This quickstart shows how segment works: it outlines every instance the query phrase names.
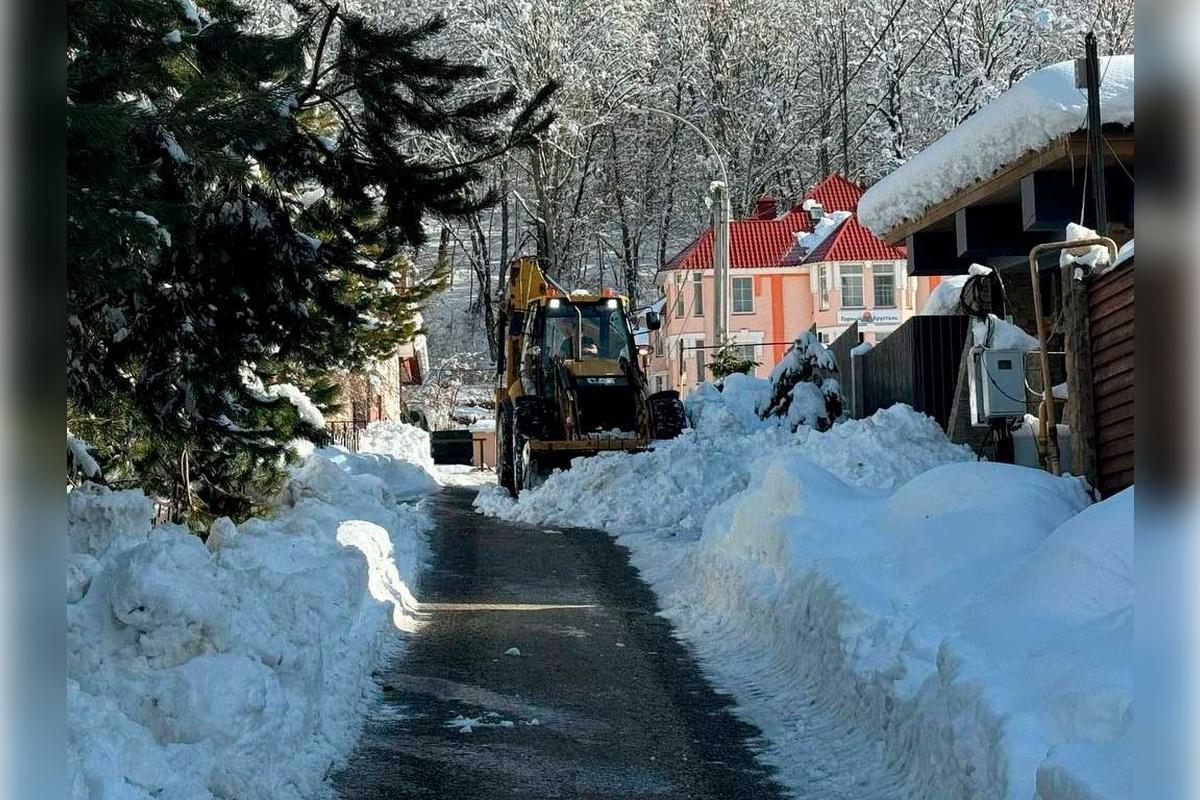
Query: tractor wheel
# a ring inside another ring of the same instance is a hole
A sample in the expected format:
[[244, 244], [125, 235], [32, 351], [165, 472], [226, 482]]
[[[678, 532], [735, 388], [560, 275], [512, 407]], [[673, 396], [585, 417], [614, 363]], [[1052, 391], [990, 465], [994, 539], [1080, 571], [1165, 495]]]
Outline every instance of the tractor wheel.
[[679, 398], [678, 391], [668, 390], [652, 394], [648, 400], [651, 412], [653, 439], [671, 439], [677, 437], [686, 426], [686, 417], [683, 405]]
[[515, 497], [517, 493], [517, 487], [515, 482], [514, 453], [512, 430], [512, 414], [511, 407], [505, 404], [498, 411], [496, 422], [497, 469], [499, 485], [506, 489]]
[[537, 456], [533, 452], [528, 438], [521, 437], [520, 447], [516, 454], [515, 465], [515, 483], [517, 493], [540, 486], [544, 479], [544, 473], [539, 464]]
[[536, 397], [518, 399], [513, 416], [512, 434], [510, 438], [512, 443], [514, 493], [533, 488], [541, 484], [547, 471], [531, 447], [531, 441], [551, 439], [555, 428], [553, 416], [548, 404]]

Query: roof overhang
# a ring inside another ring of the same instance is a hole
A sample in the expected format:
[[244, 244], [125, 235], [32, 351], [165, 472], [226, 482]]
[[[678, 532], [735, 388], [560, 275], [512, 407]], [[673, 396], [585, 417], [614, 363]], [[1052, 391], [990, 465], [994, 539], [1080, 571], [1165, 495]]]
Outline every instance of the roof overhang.
[[[1027, 260], [1029, 248], [1041, 242], [1061, 239], [1067, 221], [1079, 221], [1081, 203], [1084, 208], [1084, 224], [1094, 227], [1094, 211], [1087, 181], [1089, 150], [1086, 132], [1079, 131], [1059, 138], [1044, 148], [1027, 154], [924, 211], [920, 217], [900, 223], [881, 237], [886, 244], [907, 246], [909, 275], [964, 274], [972, 262], [1001, 267]], [[1104, 137], [1106, 142], [1105, 164], [1109, 223], [1118, 228], [1133, 228], [1133, 180], [1135, 145], [1133, 126], [1105, 125]]]

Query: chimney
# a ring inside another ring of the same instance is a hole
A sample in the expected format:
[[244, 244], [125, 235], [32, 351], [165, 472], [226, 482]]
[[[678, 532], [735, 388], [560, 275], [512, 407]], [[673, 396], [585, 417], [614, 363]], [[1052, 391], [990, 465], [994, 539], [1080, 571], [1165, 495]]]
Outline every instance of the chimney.
[[776, 218], [776, 208], [777, 200], [772, 195], [764, 194], [759, 197], [756, 203], [751, 216], [752, 219], [767, 220]]
[[824, 215], [824, 210], [822, 204], [810, 198], [803, 202], [802, 207], [808, 214], [813, 223], [820, 221]]

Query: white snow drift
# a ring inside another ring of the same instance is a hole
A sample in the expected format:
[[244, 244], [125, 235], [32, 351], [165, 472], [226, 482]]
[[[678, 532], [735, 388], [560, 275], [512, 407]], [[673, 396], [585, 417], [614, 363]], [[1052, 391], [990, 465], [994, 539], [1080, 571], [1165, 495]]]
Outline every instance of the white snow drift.
[[236, 525], [224, 518], [215, 523], [206, 543], [176, 524], [151, 526], [152, 504], [140, 491], [112, 491], [89, 484], [68, 494], [68, 779], [72, 798], [307, 798], [319, 795], [325, 775], [352, 747], [373, 690], [371, 674], [396, 638], [388, 636], [389, 627], [411, 628], [417, 623], [410, 589], [424, 555], [427, 516], [419, 507], [400, 503], [437, 487], [421, 467], [389, 457], [329, 449], [309, 454], [296, 471], [273, 516]]
[[[1075, 87], [1074, 61], [1064, 61], [1035, 71], [870, 188], [859, 201], [858, 211], [859, 221], [880, 237], [906, 220], [918, 218], [926, 209], [944, 200], [957, 191], [987, 177], [1028, 152], [1040, 150], [1062, 136], [1085, 127], [1087, 106], [1085, 93]], [[1099, 59], [1103, 78], [1100, 90], [1102, 122], [1128, 125], [1134, 123], [1135, 56], [1122, 55]]]
[[682, 635], [693, 645], [716, 682], [737, 697], [739, 712], [764, 731], [765, 757], [798, 795], [830, 798], [882, 796], [1011, 798], [1015, 800], [1131, 796], [1133, 491], [1093, 507], [1079, 482], [1020, 467], [973, 462], [966, 450], [950, 445], [934, 422], [901, 405], [820, 433], [804, 428], [794, 435], [748, 414], [765, 382], [739, 378], [723, 393], [699, 386], [688, 403], [696, 428], [648, 453], [588, 458], [513, 502], [496, 491], [483, 491], [476, 506], [503, 517], [544, 524], [601, 526], [618, 534]]

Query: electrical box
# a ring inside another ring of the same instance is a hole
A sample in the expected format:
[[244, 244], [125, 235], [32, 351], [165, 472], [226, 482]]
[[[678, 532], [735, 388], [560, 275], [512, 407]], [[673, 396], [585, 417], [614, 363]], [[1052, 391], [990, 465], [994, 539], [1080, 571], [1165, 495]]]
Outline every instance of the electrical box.
[[971, 388], [971, 403], [972, 419], [975, 424], [985, 424], [998, 419], [1019, 419], [1027, 412], [1025, 364], [1023, 351], [1012, 349], [991, 349], [985, 348], [972, 353]]

